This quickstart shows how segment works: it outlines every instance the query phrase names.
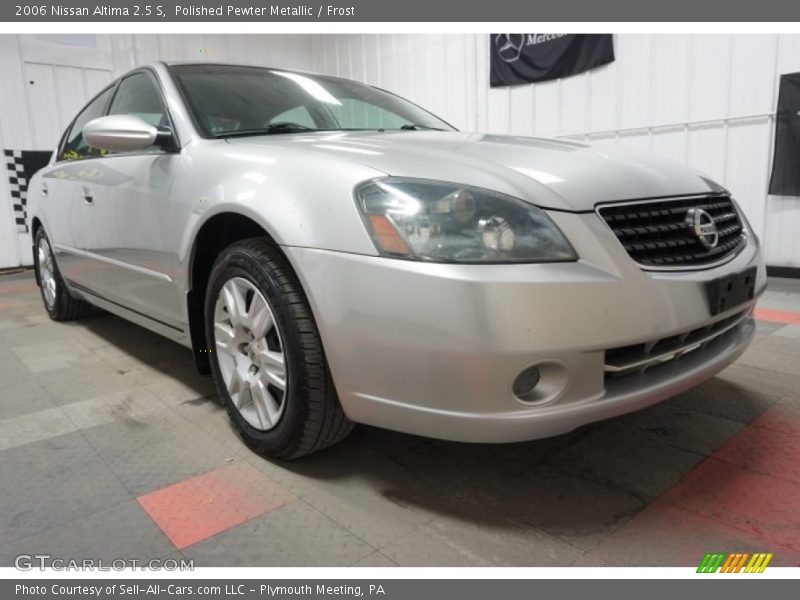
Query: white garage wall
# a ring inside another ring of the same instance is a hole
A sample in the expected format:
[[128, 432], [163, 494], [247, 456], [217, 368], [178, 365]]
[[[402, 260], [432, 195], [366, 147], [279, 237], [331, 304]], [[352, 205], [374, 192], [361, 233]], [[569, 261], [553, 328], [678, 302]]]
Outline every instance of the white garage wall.
[[800, 35], [615, 35], [616, 62], [591, 72], [561, 80], [511, 88], [490, 89], [488, 85], [488, 34], [474, 35], [321, 35], [312, 37], [314, 70], [361, 80], [396, 92], [428, 108], [461, 129], [506, 134], [562, 137], [595, 143], [619, 145], [667, 156], [685, 163], [724, 183], [737, 197], [765, 245], [769, 265], [800, 267], [800, 198], [767, 197], [779, 74], [800, 71]]
[[[764, 241], [769, 265], [800, 266], [800, 199], [766, 196], [774, 131], [774, 114], [779, 74], [800, 71], [800, 35], [615, 35], [617, 62], [591, 72], [555, 82], [492, 90], [488, 86], [488, 35], [473, 35], [26, 35], [0, 35], [0, 148], [51, 149], [63, 128], [78, 108], [106, 82], [129, 69], [152, 60], [212, 60], [309, 69], [357, 79], [392, 90], [434, 111], [461, 129], [522, 135], [557, 136], [603, 144], [618, 144], [671, 157], [696, 168], [723, 182], [737, 197]], [[0, 175], [0, 268], [30, 263], [30, 237], [15, 234], [4, 169]]]
[[[292, 68], [311, 69], [311, 38], [306, 35], [244, 35], [228, 36], [206, 35], [116, 35], [60, 34], [56, 35], [0, 35], [0, 136], [0, 147], [23, 150], [50, 150], [54, 148], [63, 130], [81, 107], [97, 92], [112, 79], [137, 66], [157, 60], [209, 60]], [[31, 264], [30, 235], [16, 233], [9, 195], [4, 158], [0, 168], [0, 268]]]

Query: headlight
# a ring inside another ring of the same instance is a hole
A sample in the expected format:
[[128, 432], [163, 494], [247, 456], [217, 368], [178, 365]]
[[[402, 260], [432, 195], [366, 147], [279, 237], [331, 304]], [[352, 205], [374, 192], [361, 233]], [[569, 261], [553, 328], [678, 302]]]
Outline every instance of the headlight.
[[520, 200], [485, 190], [443, 182], [392, 177], [367, 182], [359, 186], [355, 193], [358, 206], [373, 240], [382, 256], [439, 262], [478, 263], [575, 261], [577, 256], [569, 243], [543, 210]]

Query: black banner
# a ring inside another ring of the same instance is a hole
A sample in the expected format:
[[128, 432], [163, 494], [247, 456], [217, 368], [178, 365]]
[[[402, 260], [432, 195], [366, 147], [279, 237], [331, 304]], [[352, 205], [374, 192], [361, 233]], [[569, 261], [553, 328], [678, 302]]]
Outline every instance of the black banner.
[[490, 78], [490, 87], [510, 86], [552, 80], [577, 74], [614, 61], [613, 39], [611, 34], [554, 34], [528, 33], [526, 34], [491, 34], [490, 39], [491, 73]]
[[800, 196], [800, 73], [781, 75], [776, 120], [776, 130], [773, 165], [768, 194], [775, 195]]

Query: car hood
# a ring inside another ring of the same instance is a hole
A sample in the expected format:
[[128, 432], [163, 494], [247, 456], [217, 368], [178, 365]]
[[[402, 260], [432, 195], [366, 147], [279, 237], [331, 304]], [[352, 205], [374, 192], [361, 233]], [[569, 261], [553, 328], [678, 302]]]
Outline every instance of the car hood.
[[719, 192], [722, 188], [709, 179], [677, 162], [646, 154], [557, 140], [455, 132], [421, 131], [370, 131], [291, 134], [228, 139], [229, 143], [242, 147], [284, 153], [285, 159], [308, 160], [312, 171], [314, 156], [321, 154], [364, 165], [389, 175], [448, 181], [492, 190], [514, 196], [543, 207], [562, 210], [581, 211], [592, 210], [595, 204], [602, 202]]

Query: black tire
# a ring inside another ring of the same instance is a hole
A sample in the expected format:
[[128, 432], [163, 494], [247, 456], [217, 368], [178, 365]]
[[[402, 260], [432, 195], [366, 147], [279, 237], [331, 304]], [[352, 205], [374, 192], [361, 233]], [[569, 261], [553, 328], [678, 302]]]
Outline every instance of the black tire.
[[[57, 263], [48, 239], [42, 227], [36, 231], [35, 240], [34, 263], [43, 304], [51, 319], [55, 321], [69, 321], [82, 318], [92, 313], [92, 306], [88, 303], [73, 297], [67, 288], [60, 273]], [[46, 243], [47, 251], [50, 255], [52, 267], [52, 277], [55, 288], [52, 302], [49, 303], [45, 288], [47, 282], [43, 279], [40, 261], [39, 249], [42, 242]]]
[[[317, 327], [307, 300], [299, 281], [284, 256], [264, 238], [252, 238], [235, 243], [223, 250], [214, 263], [206, 291], [204, 312], [206, 337], [211, 355], [212, 374], [219, 394], [235, 428], [248, 446], [255, 451], [270, 458], [289, 459], [305, 456], [334, 444], [348, 435], [353, 426], [344, 413], [337, 397]], [[246, 420], [235, 406], [221, 373], [214, 335], [214, 315], [217, 298], [223, 285], [233, 277], [246, 279], [258, 289], [267, 300], [280, 332], [286, 366], [286, 390], [283, 401], [285, 406], [276, 424], [269, 430], [256, 429]]]

